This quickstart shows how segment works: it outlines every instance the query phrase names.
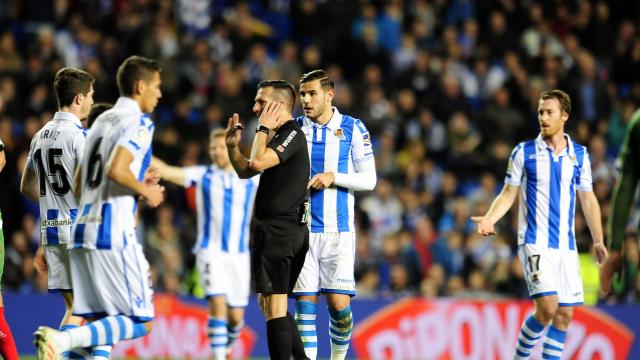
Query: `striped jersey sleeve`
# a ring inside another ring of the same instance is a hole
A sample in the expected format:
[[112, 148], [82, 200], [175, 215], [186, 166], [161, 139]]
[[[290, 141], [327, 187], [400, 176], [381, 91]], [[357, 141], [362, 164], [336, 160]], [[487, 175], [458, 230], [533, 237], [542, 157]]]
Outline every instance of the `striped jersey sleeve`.
[[519, 143], [513, 150], [509, 158], [505, 180], [505, 184], [513, 186], [519, 186], [521, 185], [524, 173], [523, 174], [524, 164], [524, 158], [523, 143]]

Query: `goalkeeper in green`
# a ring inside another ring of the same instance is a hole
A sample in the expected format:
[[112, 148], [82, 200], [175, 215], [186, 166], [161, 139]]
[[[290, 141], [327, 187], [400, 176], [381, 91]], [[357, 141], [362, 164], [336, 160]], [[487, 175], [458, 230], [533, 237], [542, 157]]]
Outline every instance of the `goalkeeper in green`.
[[611, 291], [613, 276], [621, 271], [623, 262], [622, 252], [624, 244], [627, 226], [629, 220], [630, 210], [635, 198], [635, 193], [640, 177], [640, 108], [631, 117], [616, 164], [619, 174], [613, 194], [608, 225], [608, 248], [611, 256], [601, 269], [600, 276], [600, 284], [602, 292], [606, 295]]

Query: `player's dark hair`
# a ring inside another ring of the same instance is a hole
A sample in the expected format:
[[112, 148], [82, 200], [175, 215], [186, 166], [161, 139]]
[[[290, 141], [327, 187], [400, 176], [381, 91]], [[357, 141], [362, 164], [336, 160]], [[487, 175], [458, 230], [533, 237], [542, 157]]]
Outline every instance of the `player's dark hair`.
[[543, 92], [539, 98], [543, 100], [554, 99], [558, 100], [561, 106], [561, 110], [565, 112], [570, 115], [571, 111], [571, 100], [569, 95], [565, 92], [561, 90], [557, 89], [552, 90]]
[[60, 69], [55, 75], [54, 82], [54, 90], [59, 108], [71, 105], [77, 95], [81, 94], [86, 96], [89, 92], [95, 80], [92, 75], [84, 71], [75, 68], [68, 67]]
[[117, 73], [117, 85], [121, 96], [129, 96], [133, 95], [133, 90], [136, 82], [142, 80], [146, 82], [150, 82], [156, 72], [161, 72], [161, 69], [157, 61], [143, 57], [134, 55], [126, 59], [119, 67]]
[[300, 84], [310, 82], [316, 80], [320, 80], [321, 87], [325, 92], [330, 89], [334, 89], [334, 83], [327, 72], [321, 69], [317, 69], [307, 73], [302, 76], [300, 80]]
[[97, 103], [92, 106], [92, 107], [87, 117], [87, 128], [90, 128], [97, 118], [100, 115], [107, 110], [111, 109], [113, 106], [113, 104], [105, 103]]
[[296, 93], [294, 86], [286, 80], [263, 80], [257, 85], [257, 89], [272, 87], [276, 92], [279, 97], [290, 105], [290, 110], [292, 110], [294, 105], [295, 105]]

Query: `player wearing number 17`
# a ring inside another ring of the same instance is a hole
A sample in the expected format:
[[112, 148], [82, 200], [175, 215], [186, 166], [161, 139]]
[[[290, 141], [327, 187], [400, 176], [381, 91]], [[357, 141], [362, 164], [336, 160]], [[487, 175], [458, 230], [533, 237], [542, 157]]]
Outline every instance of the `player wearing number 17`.
[[73, 289], [73, 313], [94, 321], [84, 326], [60, 332], [47, 327], [40, 327], [35, 333], [39, 359], [58, 359], [61, 352], [73, 349], [115, 344], [122, 340], [140, 337], [150, 331], [154, 313], [149, 268], [136, 235], [136, 222], [137, 196], [143, 197], [151, 208], [158, 206], [163, 200], [163, 187], [144, 183], [144, 175], [151, 162], [151, 143], [154, 125], [148, 114], [153, 111], [161, 95], [160, 69], [155, 61], [137, 56], [131, 56], [118, 68], [117, 83], [121, 95], [113, 107], [100, 115], [93, 124], [86, 139], [85, 148], [74, 183], [74, 191], [80, 195], [78, 216], [73, 225], [69, 251]]
[[[60, 324], [62, 330], [80, 325], [82, 318], [72, 316], [72, 288], [67, 244], [70, 240], [71, 226], [77, 215], [77, 202], [71, 190], [72, 178], [83, 154], [85, 139], [85, 130], [81, 122], [87, 117], [93, 103], [93, 76], [86, 72], [73, 68], [63, 68], [55, 74], [54, 87], [59, 109], [48, 123], [34, 135], [21, 181], [21, 192], [31, 200], [39, 203], [40, 213], [41, 246], [38, 251], [36, 263], [39, 271], [46, 271], [48, 275], [48, 289], [50, 293], [60, 292], [65, 300], [66, 312]], [[46, 270], [44, 262], [42, 258], [46, 259]]]
[[495, 234], [494, 225], [511, 207], [519, 193], [518, 254], [524, 268], [525, 279], [529, 292], [535, 303], [535, 312], [523, 322], [516, 346], [514, 359], [528, 359], [534, 347], [542, 336], [547, 325], [551, 324], [545, 334], [542, 347], [542, 359], [561, 359], [567, 330], [573, 315], [573, 307], [583, 303], [583, 290], [576, 247], [574, 224], [576, 189], [585, 218], [593, 239], [596, 259], [600, 266], [608, 259], [608, 252], [604, 245], [600, 207], [592, 189], [591, 166], [588, 152], [585, 146], [574, 143], [564, 131], [564, 126], [569, 117], [571, 106], [569, 95], [560, 90], [551, 90], [541, 94], [538, 107], [538, 116], [541, 132], [537, 138], [517, 144], [510, 157], [504, 187], [484, 216], [476, 216], [471, 219], [478, 223], [478, 233], [485, 235]]

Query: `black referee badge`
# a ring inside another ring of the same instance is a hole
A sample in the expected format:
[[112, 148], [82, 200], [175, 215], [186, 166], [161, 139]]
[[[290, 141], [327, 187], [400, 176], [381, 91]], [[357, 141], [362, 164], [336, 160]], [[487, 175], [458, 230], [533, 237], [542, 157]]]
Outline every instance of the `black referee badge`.
[[341, 128], [339, 128], [335, 130], [334, 135], [340, 139], [341, 140], [345, 140], [346, 138], [343, 132], [343, 129]]

